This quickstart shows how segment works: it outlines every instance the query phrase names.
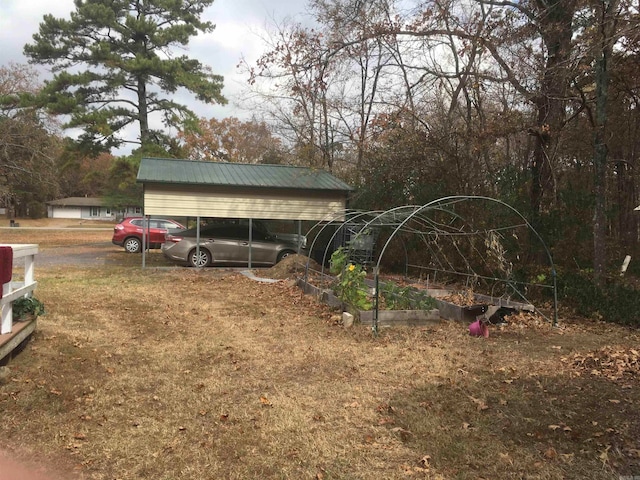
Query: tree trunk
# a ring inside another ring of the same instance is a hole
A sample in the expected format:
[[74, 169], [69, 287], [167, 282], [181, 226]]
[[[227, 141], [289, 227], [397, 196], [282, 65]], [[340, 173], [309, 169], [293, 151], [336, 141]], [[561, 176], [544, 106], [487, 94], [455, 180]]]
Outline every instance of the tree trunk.
[[594, 188], [595, 202], [593, 231], [594, 253], [593, 257], [594, 265], [594, 275], [596, 282], [601, 283], [606, 271], [606, 190], [607, 179], [606, 173], [608, 150], [606, 142], [607, 126], [607, 107], [609, 80], [609, 59], [611, 58], [614, 40], [614, 21], [612, 17], [617, 6], [618, 0], [603, 0], [600, 4], [599, 44], [596, 49], [595, 75], [595, 93], [596, 97], [595, 110], [594, 159]]
[[542, 35], [547, 52], [547, 58], [539, 95], [535, 102], [537, 113], [537, 125], [535, 131], [530, 132], [535, 136], [535, 141], [531, 171], [532, 180], [530, 197], [534, 225], [546, 204], [551, 206], [555, 201], [555, 183], [553, 175], [553, 159], [559, 139], [559, 134], [565, 122], [565, 109], [568, 87], [568, 76], [572, 34], [572, 22], [576, 4], [575, 0], [552, 2], [538, 13], [543, 18]]
[[[594, 252], [593, 256], [594, 266], [594, 276], [597, 282], [600, 282], [604, 276], [606, 269], [606, 205], [605, 201], [606, 189], [606, 177], [607, 147], [605, 141], [605, 125], [601, 124], [596, 127], [594, 153], [594, 191], [595, 201], [593, 223], [593, 232]], [[600, 110], [597, 105], [596, 110]], [[604, 120], [606, 120], [606, 114]]]
[[140, 76], [138, 79], [138, 86], [137, 90], [138, 98], [138, 113], [140, 128], [140, 136], [141, 148], [143, 149], [151, 144], [152, 140], [149, 129], [148, 118], [147, 93], [146, 90], [146, 82], [144, 77]]

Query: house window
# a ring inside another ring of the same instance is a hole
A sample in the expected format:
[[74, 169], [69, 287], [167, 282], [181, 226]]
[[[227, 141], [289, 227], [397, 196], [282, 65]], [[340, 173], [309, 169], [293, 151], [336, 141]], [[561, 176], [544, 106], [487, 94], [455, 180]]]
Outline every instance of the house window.
[[136, 214], [141, 214], [142, 210], [141, 211], [141, 207], [135, 207], [134, 210]]
[[91, 207], [90, 212], [90, 216], [93, 217], [99, 217], [100, 215], [100, 207]]

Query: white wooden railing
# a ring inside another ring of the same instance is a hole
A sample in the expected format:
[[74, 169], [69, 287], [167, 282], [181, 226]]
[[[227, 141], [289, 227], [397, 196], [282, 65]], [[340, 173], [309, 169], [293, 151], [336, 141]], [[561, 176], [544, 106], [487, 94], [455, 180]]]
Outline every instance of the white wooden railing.
[[24, 263], [24, 281], [10, 281], [2, 286], [3, 292], [2, 299], [0, 299], [1, 313], [1, 325], [0, 334], [7, 334], [12, 332], [13, 324], [13, 301], [29, 294], [35, 290], [37, 283], [34, 278], [35, 257], [38, 253], [38, 244], [0, 244], [0, 246], [8, 246], [12, 248], [13, 252], [13, 269], [19, 266], [19, 259], [23, 259]]

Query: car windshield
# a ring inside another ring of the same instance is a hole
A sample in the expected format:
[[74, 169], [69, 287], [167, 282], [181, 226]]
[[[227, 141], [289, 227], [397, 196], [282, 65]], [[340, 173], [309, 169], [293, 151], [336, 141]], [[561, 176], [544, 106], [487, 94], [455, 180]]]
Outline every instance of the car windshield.
[[[239, 225], [207, 225], [200, 228], [200, 237], [208, 237], [234, 239], [248, 240], [249, 236], [249, 231], [247, 226]], [[258, 241], [272, 240], [272, 237], [267, 233], [254, 228], [253, 227], [252, 239]], [[181, 233], [180, 235], [194, 237], [197, 235], [197, 228], [192, 228]]]

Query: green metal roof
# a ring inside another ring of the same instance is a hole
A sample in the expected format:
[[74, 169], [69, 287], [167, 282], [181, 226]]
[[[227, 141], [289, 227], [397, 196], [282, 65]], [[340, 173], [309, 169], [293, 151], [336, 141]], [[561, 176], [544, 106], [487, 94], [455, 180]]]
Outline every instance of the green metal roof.
[[142, 158], [137, 177], [137, 183], [189, 184], [194, 185], [225, 186], [295, 189], [341, 191], [352, 191], [351, 187], [326, 171], [294, 166], [277, 165], [225, 163], [174, 159]]

